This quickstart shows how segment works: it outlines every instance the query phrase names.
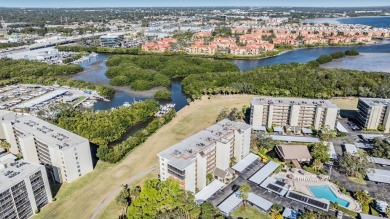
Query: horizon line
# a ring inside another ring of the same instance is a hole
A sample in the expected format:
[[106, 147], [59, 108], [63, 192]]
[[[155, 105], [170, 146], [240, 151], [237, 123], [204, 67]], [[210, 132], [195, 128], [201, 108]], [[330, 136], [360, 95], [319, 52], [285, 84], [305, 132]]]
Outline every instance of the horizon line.
[[129, 6], [107, 7], [103, 6], [99, 7], [76, 7], [78, 6], [72, 7], [34, 7], [28, 6], [30, 7], [14, 6], [0, 6], [0, 9], [89, 9], [93, 8], [97, 9], [130, 8], [249, 8], [271, 8], [269, 7], [276, 8], [365, 8], [370, 7], [374, 8], [379, 7], [383, 7], [387, 8], [390, 7], [390, 3], [389, 5], [357, 6], [338, 6], [340, 7], [334, 6], [271, 6], [273, 5], [265, 6], [236, 6], [232, 5], [228, 6], [133, 6]]

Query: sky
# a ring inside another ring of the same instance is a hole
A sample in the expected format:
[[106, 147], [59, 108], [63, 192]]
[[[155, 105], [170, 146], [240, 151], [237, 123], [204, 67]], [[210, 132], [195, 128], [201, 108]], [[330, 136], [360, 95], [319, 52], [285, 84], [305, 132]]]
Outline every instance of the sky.
[[315, 0], [0, 0], [0, 7], [44, 7], [48, 8], [69, 7], [177, 7], [200, 6], [275, 6], [293, 6], [300, 7], [298, 6], [311, 7], [339, 7], [370, 6], [390, 6], [390, 0], [321, 0], [323, 1]]

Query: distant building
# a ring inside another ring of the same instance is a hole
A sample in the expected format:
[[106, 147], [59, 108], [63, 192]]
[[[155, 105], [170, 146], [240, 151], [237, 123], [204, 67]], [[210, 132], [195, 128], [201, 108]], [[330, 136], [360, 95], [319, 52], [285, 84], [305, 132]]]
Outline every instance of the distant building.
[[232, 176], [233, 172], [229, 165], [234, 157], [237, 162], [249, 154], [251, 134], [251, 126], [243, 123], [235, 122], [228, 120], [223, 120], [219, 122], [157, 154], [160, 161], [160, 175], [161, 181], [171, 177], [179, 181], [181, 185], [188, 191], [195, 193], [196, 189], [203, 189], [207, 183], [207, 174], [213, 174], [213, 178], [224, 182], [228, 176]]
[[1, 125], [0, 128], [0, 139], [5, 139], [10, 145], [10, 152], [14, 154], [21, 153], [26, 161], [38, 164], [44, 164], [57, 182], [71, 182], [92, 171], [93, 167], [89, 141], [82, 137], [54, 125], [31, 115], [18, 115], [13, 112], [0, 110]]
[[118, 47], [122, 46], [124, 39], [124, 35], [122, 34], [112, 35], [114, 34], [108, 34], [110, 35], [105, 35], [100, 37], [101, 45], [101, 46], [106, 47]]
[[328, 100], [307, 99], [289, 98], [271, 98], [253, 97], [251, 104], [251, 114], [250, 123], [254, 126], [262, 126], [270, 128], [274, 125], [279, 126], [286, 127], [286, 126], [290, 127], [306, 128], [313, 127], [316, 129], [321, 129], [328, 127], [333, 130], [336, 124], [336, 120], [339, 114], [339, 108]]
[[21, 160], [15, 161], [15, 156], [9, 154], [4, 156], [0, 156], [0, 218], [18, 218], [23, 219], [31, 217], [37, 209], [40, 209], [51, 201], [52, 197], [45, 167], [41, 165], [31, 163]]
[[385, 129], [385, 133], [390, 133], [390, 99], [370, 98], [359, 98], [358, 105], [358, 111], [355, 117], [358, 123], [362, 127], [366, 129], [370, 129], [374, 130], [378, 129], [378, 126], [383, 125]]

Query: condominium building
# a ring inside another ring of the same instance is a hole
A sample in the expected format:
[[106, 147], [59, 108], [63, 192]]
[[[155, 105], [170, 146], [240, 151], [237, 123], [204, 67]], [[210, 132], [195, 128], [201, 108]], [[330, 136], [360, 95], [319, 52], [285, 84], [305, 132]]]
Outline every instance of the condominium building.
[[359, 98], [358, 105], [358, 111], [355, 117], [357, 121], [363, 128], [375, 130], [378, 129], [378, 126], [383, 125], [386, 133], [390, 133], [390, 99], [370, 98]]
[[34, 214], [35, 210], [40, 209], [51, 201], [52, 197], [45, 167], [41, 165], [29, 163], [23, 160], [15, 160], [15, 156], [9, 154], [0, 157], [0, 218], [6, 218], [25, 219], [30, 217]]
[[48, 169], [50, 175], [58, 182], [71, 182], [92, 171], [93, 167], [89, 141], [82, 137], [54, 125], [31, 115], [19, 115], [13, 112], [0, 110], [1, 125], [0, 128], [0, 139], [5, 139], [10, 145], [10, 152], [14, 154], [20, 153], [26, 161], [38, 164], [44, 164]]
[[197, 189], [201, 189], [205, 187], [207, 183], [207, 174], [212, 174], [214, 178], [223, 182], [232, 177], [233, 173], [230, 167], [232, 159], [238, 162], [244, 157], [249, 154], [251, 135], [251, 126], [243, 123], [235, 122], [225, 119], [186, 139], [159, 153], [158, 155], [160, 162], [160, 179], [165, 180], [170, 177], [179, 181], [181, 185], [188, 191], [195, 193]]
[[120, 47], [123, 43], [124, 39], [124, 35], [120, 34], [116, 34], [118, 35], [105, 35], [100, 37], [101, 45], [101, 46], [106, 47]]
[[309, 99], [287, 98], [273, 98], [253, 97], [251, 104], [251, 112], [250, 123], [254, 126], [262, 126], [268, 128], [272, 127], [273, 125], [285, 127], [285, 126], [305, 128], [312, 127], [316, 129], [321, 129], [328, 126], [330, 129], [334, 129], [336, 124], [336, 120], [339, 114], [339, 108], [328, 100]]

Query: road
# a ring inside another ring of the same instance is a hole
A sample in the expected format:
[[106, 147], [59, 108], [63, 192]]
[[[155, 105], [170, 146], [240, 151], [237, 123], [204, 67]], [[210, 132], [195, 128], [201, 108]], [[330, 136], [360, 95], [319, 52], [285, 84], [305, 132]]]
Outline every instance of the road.
[[88, 34], [76, 36], [66, 37], [59, 39], [55, 40], [51, 39], [51, 41], [39, 43], [34, 43], [34, 44], [16, 47], [0, 50], [0, 54], [7, 55], [7, 54], [20, 52], [27, 51], [39, 48], [43, 48], [52, 46], [65, 44], [73, 42], [77, 40], [86, 38], [97, 37], [111, 33], [112, 32], [99, 32], [101, 33]]
[[[110, 192], [110, 193], [99, 205], [94, 211], [90, 219], [95, 219], [96, 217], [105, 206], [119, 193], [122, 189], [122, 187], [120, 187]], [[128, 184], [128, 185], [138, 180], [152, 172], [157, 169], [158, 169], [159, 166], [157, 165], [138, 174], [130, 178], [128, 178], [124, 184]]]

